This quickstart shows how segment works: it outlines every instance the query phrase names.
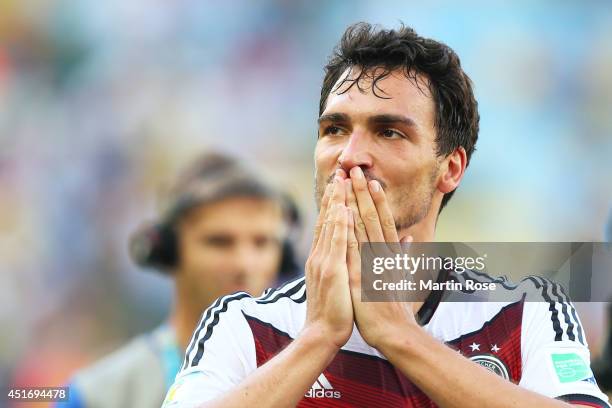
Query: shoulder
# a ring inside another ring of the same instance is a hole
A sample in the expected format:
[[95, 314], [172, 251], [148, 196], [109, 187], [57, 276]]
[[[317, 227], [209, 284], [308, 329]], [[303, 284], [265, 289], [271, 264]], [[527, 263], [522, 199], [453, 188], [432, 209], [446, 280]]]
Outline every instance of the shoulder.
[[289, 336], [294, 338], [301, 329], [305, 318], [307, 297], [305, 277], [302, 277], [286, 283], [280, 287], [268, 290], [260, 298], [254, 298], [244, 302], [243, 314], [251, 326], [254, 322], [263, 323], [288, 334]]
[[275, 288], [269, 288], [259, 297], [243, 301], [245, 308], [260, 308], [264, 309], [269, 308], [273, 308], [276, 303], [301, 304], [306, 301], [306, 286], [304, 277], [300, 277]]
[[472, 271], [466, 271], [465, 276], [484, 282], [495, 282], [501, 288], [493, 293], [494, 300], [508, 302], [520, 302], [522, 306], [522, 333], [525, 339], [537, 338], [543, 341], [561, 342], [566, 340], [586, 345], [586, 337], [576, 310], [562, 284], [541, 276], [528, 276], [515, 283], [504, 277], [492, 277], [486, 274]]
[[92, 378], [97, 381], [114, 378], [116, 378], [118, 373], [128, 373], [134, 370], [138, 370], [144, 366], [158, 365], [159, 361], [151, 344], [151, 334], [147, 333], [134, 338], [130, 342], [91, 365], [77, 372], [74, 379], [82, 380]]
[[[164, 381], [162, 363], [152, 344], [151, 334], [147, 333], [133, 339], [127, 344], [91, 365], [77, 372], [70, 383], [78, 389], [87, 406], [99, 406], [95, 401], [102, 398], [108, 401], [114, 398], [124, 399], [125, 395], [135, 392], [137, 387], [135, 383], [147, 383], [150, 389], [158, 389], [163, 395]], [[102, 396], [99, 390], [105, 390]]]
[[281, 315], [291, 314], [299, 310], [305, 305], [306, 299], [306, 292], [305, 277], [300, 277], [275, 288], [266, 289], [260, 297], [254, 297], [245, 292], [237, 292], [217, 299], [203, 314], [200, 322], [206, 326], [214, 326], [218, 324], [220, 320], [234, 321], [242, 315], [266, 318]]
[[494, 277], [482, 272], [470, 270], [460, 273], [453, 273], [453, 279], [462, 282], [472, 281], [482, 283], [495, 283], [496, 289], [492, 291], [470, 291], [464, 289], [451, 295], [465, 302], [464, 308], [471, 310], [479, 310], [485, 319], [504, 310], [511, 304], [515, 304], [520, 307], [520, 314], [515, 314], [513, 319], [521, 319], [523, 335], [531, 336], [536, 332], [545, 331], [547, 335], [551, 333], [555, 341], [570, 340], [586, 344], [584, 333], [576, 310], [562, 284], [540, 276], [528, 276], [515, 283], [505, 277]]
[[524, 285], [528, 285], [532, 288], [528, 293], [524, 309], [524, 319], [525, 334], [538, 332], [544, 341], [561, 342], [567, 340], [587, 346], [586, 336], [577, 311], [564, 288], [560, 283], [540, 277], [531, 276], [524, 279]]
[[236, 370], [247, 370], [253, 365], [255, 350], [255, 344], [254, 327], [259, 327], [263, 324], [285, 332], [293, 331], [298, 327], [302, 327], [299, 323], [302, 307], [306, 299], [304, 277], [289, 282], [277, 288], [266, 290], [260, 297], [254, 297], [245, 292], [238, 292], [219, 298], [203, 313], [199, 323], [196, 328], [186, 352], [182, 367], [182, 373], [188, 373], [194, 370], [201, 370], [202, 365], [220, 364], [221, 359], [227, 364], [227, 359], [230, 355], [241, 361], [236, 361]]
[[265, 316], [273, 316], [276, 314], [284, 314], [291, 311], [291, 307], [295, 307], [306, 302], [305, 278], [301, 277], [293, 280], [275, 288], [266, 289], [260, 297], [254, 297], [246, 292], [238, 292], [218, 298], [202, 315], [199, 329], [201, 330], [207, 327], [213, 327], [219, 324], [221, 320], [231, 322], [242, 315]]

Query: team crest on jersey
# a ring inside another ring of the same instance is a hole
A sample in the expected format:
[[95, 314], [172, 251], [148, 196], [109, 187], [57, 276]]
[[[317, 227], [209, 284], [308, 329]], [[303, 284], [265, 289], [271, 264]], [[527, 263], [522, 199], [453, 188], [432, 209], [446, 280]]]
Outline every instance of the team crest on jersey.
[[468, 357], [473, 361], [484, 367], [505, 379], [508, 381], [509, 377], [508, 369], [502, 360], [493, 355], [487, 354], [482, 355], [476, 355]]

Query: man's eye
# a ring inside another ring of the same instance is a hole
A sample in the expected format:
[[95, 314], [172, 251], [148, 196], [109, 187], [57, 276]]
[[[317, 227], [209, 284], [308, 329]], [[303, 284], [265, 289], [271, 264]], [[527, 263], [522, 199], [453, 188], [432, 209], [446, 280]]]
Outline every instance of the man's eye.
[[323, 132], [323, 135], [334, 136], [338, 135], [342, 133], [342, 129], [340, 127], [334, 126], [332, 125], [325, 128]]
[[395, 130], [391, 129], [384, 129], [381, 133], [382, 136], [387, 139], [393, 139], [404, 138], [404, 135], [401, 133]]
[[209, 246], [220, 248], [228, 247], [232, 245], [234, 240], [230, 237], [224, 236], [216, 236], [212, 235], [214, 236], [207, 236], [202, 238], [201, 242], [206, 245]]
[[269, 246], [273, 244], [277, 244], [278, 240], [272, 237], [262, 236], [260, 237], [256, 237], [254, 240], [254, 245], [258, 248], [263, 248]]

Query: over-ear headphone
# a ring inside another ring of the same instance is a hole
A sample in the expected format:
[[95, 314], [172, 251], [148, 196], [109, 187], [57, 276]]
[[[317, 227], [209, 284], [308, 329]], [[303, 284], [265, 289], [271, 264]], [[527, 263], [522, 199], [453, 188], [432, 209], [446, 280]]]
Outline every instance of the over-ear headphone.
[[176, 266], [178, 262], [178, 255], [176, 238], [174, 229], [174, 225], [163, 222], [144, 225], [132, 235], [129, 244], [129, 248], [131, 257], [136, 264], [143, 267], [155, 269], [163, 273], [169, 274]]
[[278, 280], [283, 281], [298, 276], [303, 271], [294, 248], [294, 241], [301, 228], [301, 219], [298, 208], [289, 195], [280, 193], [264, 183], [250, 171], [240, 165], [235, 159], [216, 153], [208, 153], [199, 158], [181, 174], [169, 193], [165, 211], [158, 221], [143, 225], [132, 236], [129, 243], [129, 252], [134, 262], [140, 266], [155, 269], [166, 274], [171, 274], [179, 262], [178, 249], [178, 238], [175, 231], [176, 221], [187, 211], [193, 207], [233, 197], [255, 197], [278, 200], [282, 204], [284, 216], [288, 227], [288, 232], [282, 244], [282, 255]]

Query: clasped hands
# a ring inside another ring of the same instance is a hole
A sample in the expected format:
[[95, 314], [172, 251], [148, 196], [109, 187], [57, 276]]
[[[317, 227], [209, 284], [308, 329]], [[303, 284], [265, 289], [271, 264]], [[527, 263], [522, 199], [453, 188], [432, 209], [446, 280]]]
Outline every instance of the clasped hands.
[[322, 198], [319, 215], [315, 228], [311, 251], [307, 261], [305, 271], [308, 302], [305, 329], [314, 329], [321, 332], [324, 338], [336, 348], [342, 347], [350, 337], [355, 323], [363, 339], [372, 347], [381, 350], [400, 333], [405, 333], [418, 326], [415, 319], [416, 309], [420, 304], [404, 302], [361, 302], [361, 268], [360, 243], [379, 242], [394, 246], [412, 241], [412, 237], [399, 238], [389, 203], [381, 185], [377, 180], [367, 180], [361, 168], [355, 167], [350, 170], [350, 177], [342, 170], [337, 170], [332, 183], [328, 184]]

